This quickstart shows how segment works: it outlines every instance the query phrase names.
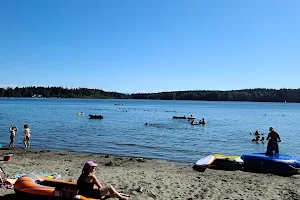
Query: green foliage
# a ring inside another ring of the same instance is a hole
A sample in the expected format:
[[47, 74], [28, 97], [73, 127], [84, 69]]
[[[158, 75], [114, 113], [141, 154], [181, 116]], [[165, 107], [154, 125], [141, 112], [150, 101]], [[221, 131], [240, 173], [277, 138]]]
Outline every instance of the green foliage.
[[0, 89], [0, 97], [3, 97], [5, 93], [5, 89], [1, 88]]
[[145, 93], [131, 94], [130, 97], [132, 99], [155, 99], [170, 100], [174, 99], [179, 100], [194, 100], [217, 101], [240, 101], [263, 102], [285, 102], [283, 101], [292, 102], [300, 102], [300, 89], [280, 89], [278, 90], [274, 89], [270, 89], [258, 88], [256, 89], [230, 90], [231, 91], [209, 91], [205, 90], [187, 91], [166, 92], [156, 93]]
[[121, 93], [113, 92], [108, 92], [101, 90], [97, 89], [79, 88], [71, 88], [71, 89], [60, 87], [41, 87], [29, 86], [31, 87], [15, 88], [0, 88], [0, 97], [33, 97], [56, 98], [87, 98], [110, 99], [143, 99], [180, 100], [194, 100], [217, 101], [241, 101], [264, 102], [300, 102], [300, 89], [266, 89], [262, 88], [252, 89], [221, 91], [216, 90], [214, 91], [203, 90], [187, 91], [164, 92], [156, 93], [138, 93], [129, 95]]
[[0, 97], [32, 97], [53, 98], [89, 98], [110, 99], [115, 99], [113, 98], [121, 99], [125, 99], [129, 98], [129, 95], [113, 92], [104, 92], [106, 91], [96, 89], [80, 88], [71, 89], [59, 87], [41, 87], [29, 86], [31, 87], [15, 88], [8, 88], [6, 89], [0, 88]]

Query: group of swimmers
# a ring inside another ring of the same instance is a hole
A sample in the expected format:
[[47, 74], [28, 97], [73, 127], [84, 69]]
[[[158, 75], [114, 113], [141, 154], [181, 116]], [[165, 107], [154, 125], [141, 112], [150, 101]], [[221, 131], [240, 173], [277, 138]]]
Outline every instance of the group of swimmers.
[[152, 126], [159, 126], [159, 124], [151, 123], [146, 122], [145, 125], [145, 126], [149, 126], [147, 125]]
[[204, 118], [203, 117], [200, 121], [199, 119], [199, 123], [197, 123], [196, 124], [195, 119], [191, 120], [190, 124], [193, 125], [202, 125], [206, 124], [206, 122]]
[[[199, 119], [199, 123], [196, 123], [195, 120], [196, 118], [192, 115], [191, 114], [189, 118], [188, 116], [189, 123], [192, 125], [202, 125], [206, 124], [206, 122], [204, 118], [203, 117], [200, 121]], [[158, 126], [158, 124], [153, 124], [146, 122], [145, 125], [148, 126]], [[185, 116], [186, 115], [182, 116], [185, 117]]]
[[[278, 142], [281, 142], [281, 140], [280, 136], [275, 130], [273, 126], [270, 126], [268, 135], [266, 139], [267, 142], [268, 140], [268, 147], [267, 145], [266, 155], [273, 155], [275, 153], [279, 153], [279, 149]], [[265, 139], [262, 132], [262, 134], [261, 134], [257, 131], [254, 133], [255, 137], [252, 141], [253, 142], [259, 143], [260, 142], [264, 143]], [[261, 135], [261, 139], [260, 137]]]
[[[262, 132], [261, 134], [256, 130], [254, 134], [255, 138], [251, 140], [253, 141], [251, 142], [256, 142], [257, 143], [261, 142], [264, 143], [265, 139]], [[260, 137], [261, 135], [261, 139]]]

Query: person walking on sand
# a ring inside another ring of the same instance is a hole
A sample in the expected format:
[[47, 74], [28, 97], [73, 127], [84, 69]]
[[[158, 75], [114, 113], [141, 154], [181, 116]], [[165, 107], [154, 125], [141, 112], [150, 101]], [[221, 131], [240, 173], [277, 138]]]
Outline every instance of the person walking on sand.
[[14, 147], [14, 139], [15, 135], [18, 130], [18, 129], [15, 125], [11, 125], [10, 130], [9, 128], [10, 132], [10, 142], [9, 147]]
[[273, 152], [278, 153], [279, 153], [279, 149], [278, 142], [281, 142], [281, 139], [279, 134], [275, 131], [273, 126], [270, 126], [269, 131], [270, 131], [266, 139], [267, 140], [269, 140], [268, 143], [266, 154], [267, 155], [272, 155], [275, 153]]
[[23, 142], [26, 149], [27, 147], [29, 150], [30, 146], [30, 140], [31, 132], [28, 126], [28, 124], [25, 124], [24, 127], [24, 138]]
[[[124, 200], [128, 200], [130, 196], [122, 193], [117, 192], [115, 188], [111, 185], [103, 186], [101, 184], [93, 173], [95, 171], [97, 164], [91, 161], [87, 161], [84, 166], [81, 174], [77, 181], [78, 193], [79, 195], [83, 195], [85, 197], [90, 198], [101, 199], [102, 197], [117, 198]], [[97, 189], [93, 189], [94, 185], [95, 185], [99, 188]]]

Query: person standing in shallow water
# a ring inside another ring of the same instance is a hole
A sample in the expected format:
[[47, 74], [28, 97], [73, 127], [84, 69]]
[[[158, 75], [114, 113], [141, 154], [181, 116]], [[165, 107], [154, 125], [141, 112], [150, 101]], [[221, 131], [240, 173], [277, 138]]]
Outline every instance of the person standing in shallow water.
[[16, 126], [12, 125], [11, 124], [10, 130], [9, 128], [10, 132], [10, 135], [11, 133], [10, 138], [10, 142], [9, 147], [14, 147], [14, 139], [15, 135], [18, 130], [18, 128]]
[[24, 138], [23, 142], [26, 149], [27, 147], [29, 150], [30, 146], [30, 142], [31, 132], [28, 126], [28, 124], [25, 124], [24, 127]]
[[269, 140], [268, 143], [266, 154], [267, 155], [272, 155], [275, 153], [273, 152], [278, 153], [279, 153], [279, 149], [278, 142], [281, 142], [281, 139], [278, 133], [275, 131], [273, 126], [270, 126], [269, 131], [270, 131], [266, 139], [267, 140]]

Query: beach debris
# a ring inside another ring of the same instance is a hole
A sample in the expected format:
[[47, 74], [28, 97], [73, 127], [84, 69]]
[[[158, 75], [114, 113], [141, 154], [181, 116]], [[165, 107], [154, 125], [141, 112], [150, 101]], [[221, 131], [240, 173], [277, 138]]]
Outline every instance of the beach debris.
[[138, 192], [142, 193], [144, 189], [144, 188], [140, 186], [135, 190]]
[[63, 161], [72, 162], [72, 159], [71, 158], [67, 158], [65, 159], [63, 159], [65, 160]]
[[133, 157], [131, 157], [130, 156], [129, 161], [134, 161]]
[[146, 161], [142, 158], [137, 158], [136, 160], [139, 162], [144, 162]]
[[117, 165], [112, 161], [110, 161], [104, 165], [109, 166], [113, 166], [113, 167]]
[[7, 154], [9, 155], [5, 155], [3, 159], [3, 161], [10, 161], [12, 158], [13, 154]]
[[144, 162], [145, 162], [147, 161], [143, 158], [137, 157], [139, 158], [130, 157], [129, 160], [130, 161]]

